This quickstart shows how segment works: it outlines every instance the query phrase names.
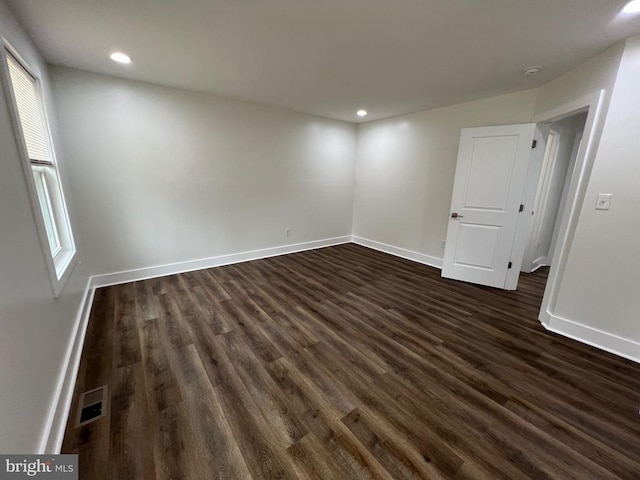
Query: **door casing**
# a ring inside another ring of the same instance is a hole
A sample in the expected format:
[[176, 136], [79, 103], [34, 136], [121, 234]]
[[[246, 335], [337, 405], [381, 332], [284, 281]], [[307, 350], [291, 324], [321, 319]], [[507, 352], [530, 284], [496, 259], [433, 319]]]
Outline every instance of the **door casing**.
[[[546, 138], [545, 125], [587, 111], [587, 117], [583, 134], [583, 146], [580, 150], [575, 162], [575, 172], [568, 187], [567, 199], [559, 221], [557, 237], [553, 246], [554, 257], [547, 281], [538, 320], [548, 329], [555, 331], [552, 322], [555, 308], [577, 224], [597, 150], [603, 127], [605, 114], [604, 108], [605, 98], [605, 90], [599, 90], [575, 100], [534, 116], [532, 121], [537, 124], [535, 138], [538, 144], [530, 161], [530, 174], [537, 179], [546, 147]], [[504, 288], [510, 290], [516, 289], [531, 222], [531, 215], [521, 215], [518, 219], [511, 257], [513, 264], [508, 272]], [[537, 182], [533, 182], [534, 188], [524, 188], [522, 194], [522, 204], [531, 205], [535, 199]]]

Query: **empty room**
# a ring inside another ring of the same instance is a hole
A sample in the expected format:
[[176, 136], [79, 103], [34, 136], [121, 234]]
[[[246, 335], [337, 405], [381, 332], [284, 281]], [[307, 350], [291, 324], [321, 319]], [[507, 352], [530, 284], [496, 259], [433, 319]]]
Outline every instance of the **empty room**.
[[640, 0], [0, 0], [0, 223], [0, 478], [161, 479], [640, 479]]

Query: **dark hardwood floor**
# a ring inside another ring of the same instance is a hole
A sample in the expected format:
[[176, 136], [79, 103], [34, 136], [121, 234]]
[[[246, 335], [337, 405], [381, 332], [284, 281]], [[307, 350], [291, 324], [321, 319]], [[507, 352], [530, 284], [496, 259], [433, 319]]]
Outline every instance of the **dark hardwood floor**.
[[[537, 318], [547, 272], [522, 275], [518, 292], [508, 292], [440, 279], [440, 271], [352, 244], [99, 289], [95, 295], [63, 452], [79, 454], [82, 479], [199, 479], [304, 478], [349, 479], [371, 478], [476, 479], [640, 479], [640, 365], [544, 331]], [[106, 384], [110, 387], [109, 415], [81, 428], [73, 428], [79, 393]]]

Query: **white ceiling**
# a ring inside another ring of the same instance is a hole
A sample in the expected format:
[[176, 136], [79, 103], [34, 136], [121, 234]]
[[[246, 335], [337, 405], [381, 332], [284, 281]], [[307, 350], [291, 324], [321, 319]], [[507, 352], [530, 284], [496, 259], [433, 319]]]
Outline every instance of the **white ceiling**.
[[[6, 0], [50, 63], [91, 71], [218, 94], [342, 120], [357, 121], [356, 110], [364, 106], [370, 113], [366, 121], [536, 87], [562, 74], [621, 39], [640, 34], [640, 16], [619, 16], [624, 0]], [[112, 63], [107, 56], [114, 50], [122, 50], [131, 56], [135, 63], [125, 67]], [[523, 67], [541, 65], [544, 72], [533, 78], [522, 75]]]

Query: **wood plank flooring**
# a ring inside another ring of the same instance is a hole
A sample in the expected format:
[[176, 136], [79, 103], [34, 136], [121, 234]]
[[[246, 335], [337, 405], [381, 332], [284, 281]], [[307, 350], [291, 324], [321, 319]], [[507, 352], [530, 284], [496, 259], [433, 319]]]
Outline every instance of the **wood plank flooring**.
[[[507, 292], [441, 279], [437, 270], [352, 244], [99, 289], [95, 295], [63, 451], [79, 453], [81, 479], [257, 479], [261, 478], [342, 479], [640, 479], [640, 365], [544, 331], [537, 318], [547, 272], [522, 275], [518, 292]], [[79, 393], [105, 384], [109, 385], [110, 415], [80, 428], [73, 428]]]

